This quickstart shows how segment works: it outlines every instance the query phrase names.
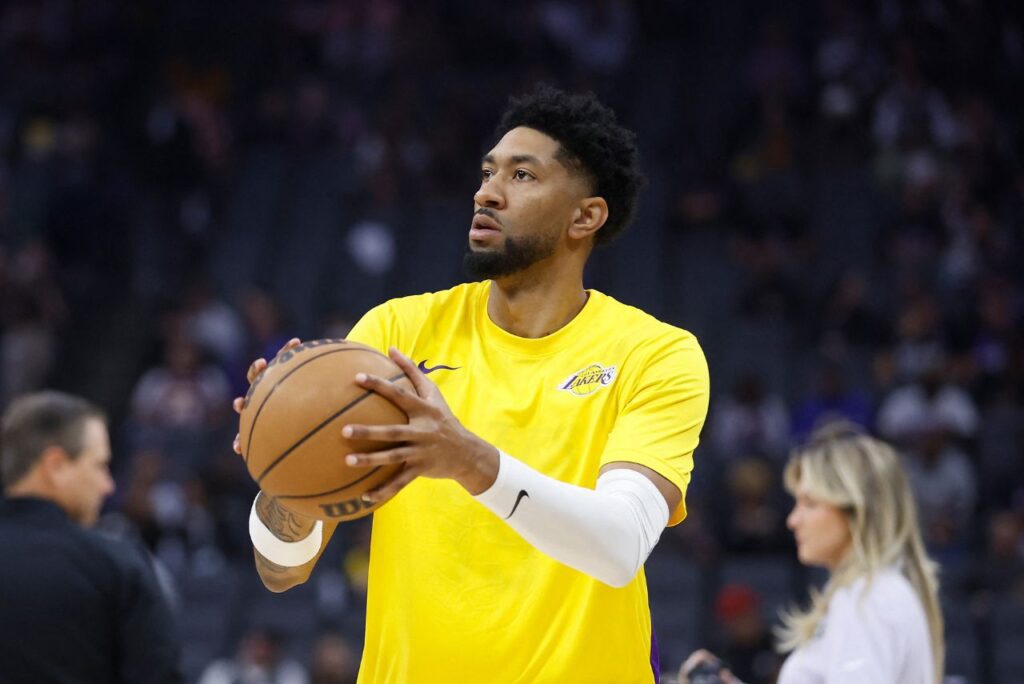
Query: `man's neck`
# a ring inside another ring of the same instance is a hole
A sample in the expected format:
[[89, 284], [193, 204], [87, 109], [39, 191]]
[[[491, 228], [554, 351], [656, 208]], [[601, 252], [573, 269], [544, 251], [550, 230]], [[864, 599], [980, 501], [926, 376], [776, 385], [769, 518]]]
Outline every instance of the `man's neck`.
[[42, 481], [37, 472], [32, 472], [4, 489], [4, 496], [10, 499], [21, 498], [33, 498], [45, 500], [55, 503], [63, 509], [53, 488], [48, 486]]
[[585, 305], [589, 295], [583, 287], [581, 274], [571, 277], [544, 279], [532, 279], [527, 277], [512, 277], [493, 281], [490, 290], [487, 309], [490, 319], [501, 328], [514, 335], [526, 338], [539, 338], [553, 333], [565, 326], [578, 315]]

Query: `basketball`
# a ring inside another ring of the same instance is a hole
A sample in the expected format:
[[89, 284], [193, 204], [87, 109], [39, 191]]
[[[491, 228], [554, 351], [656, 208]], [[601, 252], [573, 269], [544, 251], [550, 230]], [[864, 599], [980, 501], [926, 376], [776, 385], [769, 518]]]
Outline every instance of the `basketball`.
[[345, 457], [352, 452], [365, 453], [391, 447], [385, 442], [345, 439], [340, 432], [346, 424], [407, 424], [405, 413], [382, 397], [357, 385], [354, 379], [358, 371], [376, 375], [411, 387], [411, 383], [394, 361], [366, 346], [341, 339], [322, 339], [307, 342], [278, 354], [252, 383], [244, 400], [239, 429], [241, 451], [250, 474], [264, 492], [295, 513], [329, 521], [345, 521], [363, 517], [382, 505], [363, 502], [361, 495], [388, 480], [401, 468], [400, 464], [368, 468], [346, 466]]

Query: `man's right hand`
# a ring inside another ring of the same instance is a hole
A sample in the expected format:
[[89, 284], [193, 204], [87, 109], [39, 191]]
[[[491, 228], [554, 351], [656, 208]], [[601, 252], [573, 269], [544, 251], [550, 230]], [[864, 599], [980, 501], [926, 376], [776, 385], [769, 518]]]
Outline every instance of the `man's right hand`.
[[[285, 541], [295, 541], [308, 535], [315, 523], [315, 519], [297, 514], [280, 505], [272, 498], [261, 492], [256, 502], [256, 510], [261, 521], [279, 538]], [[250, 384], [268, 367], [267, 359], [259, 358], [251, 363], [247, 371], [247, 379]], [[292, 338], [278, 351], [278, 355], [301, 344], [300, 338]], [[236, 397], [233, 401], [233, 409], [240, 415], [244, 405], [244, 397]], [[233, 450], [241, 456], [239, 434], [237, 432], [233, 442]]]
[[[254, 382], [255, 378], [267, 368], [268, 364], [267, 360], [262, 358], [258, 358], [250, 364], [246, 376], [250, 385]], [[299, 338], [291, 338], [278, 352], [278, 354], [298, 346], [301, 342]], [[244, 397], [236, 397], [231, 404], [236, 413], [241, 414], [244, 406]], [[240, 436], [237, 432], [233, 442], [233, 449], [235, 453], [241, 455]]]
[[[287, 542], [293, 542], [306, 538], [313, 530], [316, 520], [293, 512], [282, 506], [272, 497], [261, 491], [258, 495], [255, 504], [256, 513], [261, 522], [278, 538]], [[265, 586], [272, 591], [281, 592], [307, 580], [320, 554], [306, 564], [296, 567], [288, 567], [277, 565], [254, 550], [256, 568]], [[268, 367], [267, 359], [260, 358], [251, 363], [247, 371], [247, 379], [250, 384]], [[336, 523], [325, 523], [321, 554], [336, 527]], [[297, 338], [292, 338], [279, 350], [278, 354], [296, 347], [302, 342]], [[233, 409], [240, 415], [244, 405], [244, 397], [236, 397], [233, 401]], [[237, 433], [233, 442], [233, 450], [241, 456], [240, 438]]]

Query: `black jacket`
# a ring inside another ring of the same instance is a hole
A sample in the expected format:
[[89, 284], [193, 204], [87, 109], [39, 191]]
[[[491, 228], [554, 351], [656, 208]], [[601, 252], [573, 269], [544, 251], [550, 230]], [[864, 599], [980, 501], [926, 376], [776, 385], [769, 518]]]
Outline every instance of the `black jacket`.
[[37, 498], [0, 499], [0, 684], [162, 684], [182, 681], [179, 667], [180, 647], [173, 618], [147, 558], [139, 548], [74, 524], [57, 504]]

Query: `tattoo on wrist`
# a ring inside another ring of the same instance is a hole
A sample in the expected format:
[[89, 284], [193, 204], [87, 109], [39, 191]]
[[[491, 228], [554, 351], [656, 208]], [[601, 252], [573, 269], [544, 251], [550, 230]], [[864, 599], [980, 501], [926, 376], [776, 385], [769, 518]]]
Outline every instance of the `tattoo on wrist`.
[[285, 508], [281, 507], [273, 497], [260, 493], [256, 502], [256, 509], [258, 517], [275, 536], [283, 541], [292, 542], [306, 538], [312, 530], [313, 522], [296, 516]]

